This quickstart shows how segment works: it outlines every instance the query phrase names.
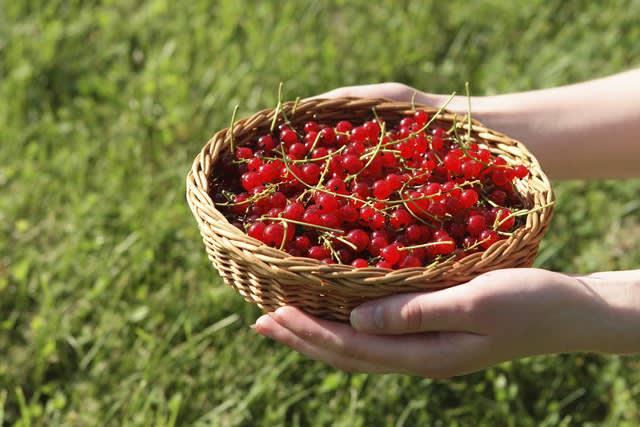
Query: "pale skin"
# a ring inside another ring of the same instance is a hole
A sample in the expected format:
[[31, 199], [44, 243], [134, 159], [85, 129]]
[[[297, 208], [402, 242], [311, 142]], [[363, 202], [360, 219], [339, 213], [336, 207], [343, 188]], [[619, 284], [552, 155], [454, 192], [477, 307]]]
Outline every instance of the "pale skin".
[[[352, 311], [349, 323], [333, 322], [316, 318], [294, 307], [284, 307], [260, 317], [253, 326], [256, 331], [312, 358], [349, 372], [394, 373], [443, 378], [474, 372], [502, 362], [534, 355], [574, 352], [590, 352], [614, 354], [640, 354], [640, 270], [572, 275], [531, 268], [498, 270], [484, 274], [467, 283], [440, 291], [392, 296], [367, 303]], [[640, 69], [605, 78], [563, 87], [503, 95], [470, 98], [473, 117], [490, 127], [522, 141], [538, 158], [543, 168], [552, 179], [628, 178], [640, 175]], [[414, 96], [416, 102], [440, 107], [450, 96], [424, 93], [397, 82], [335, 89], [318, 97], [382, 97], [409, 102]], [[466, 113], [468, 106], [467, 97], [457, 96], [448, 105], [449, 110]]]

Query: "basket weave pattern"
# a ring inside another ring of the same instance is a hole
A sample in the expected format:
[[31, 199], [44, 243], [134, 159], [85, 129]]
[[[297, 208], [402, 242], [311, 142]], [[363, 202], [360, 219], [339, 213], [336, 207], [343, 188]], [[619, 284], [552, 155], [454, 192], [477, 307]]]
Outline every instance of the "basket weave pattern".
[[[485, 251], [471, 254], [461, 259], [442, 262], [431, 268], [423, 267], [393, 270], [374, 268], [356, 269], [348, 265], [326, 264], [314, 259], [291, 256], [285, 252], [270, 247], [247, 235], [231, 224], [217, 209], [210, 194], [209, 184], [222, 150], [229, 150], [231, 142], [236, 146], [253, 145], [258, 136], [268, 133], [277, 112], [272, 108], [235, 122], [232, 127], [219, 131], [209, 140], [195, 159], [187, 178], [187, 200], [196, 219], [210, 260], [225, 282], [233, 287], [249, 302], [256, 304], [266, 313], [284, 305], [294, 305], [323, 318], [346, 321], [352, 309], [365, 301], [398, 293], [441, 289], [463, 283], [484, 272], [502, 268], [531, 266], [537, 254], [540, 241], [550, 222], [554, 197], [549, 181], [541, 169], [537, 161], [521, 143], [472, 120], [471, 135], [476, 142], [486, 145], [491, 152], [504, 158], [509, 165], [526, 164], [530, 171], [529, 176], [515, 184], [526, 209], [531, 210], [523, 224], [507, 239], [498, 241]], [[296, 127], [310, 120], [333, 125], [341, 120], [363, 121], [371, 118], [373, 108], [382, 120], [395, 123], [414, 112], [412, 104], [381, 99], [340, 98], [327, 100], [318, 99], [300, 102], [283, 104], [277, 118], [278, 123], [285, 117]], [[455, 122], [462, 132], [467, 132], [466, 119], [447, 112], [442, 112], [435, 123], [448, 128]], [[417, 105], [431, 114], [436, 112], [434, 108]]]

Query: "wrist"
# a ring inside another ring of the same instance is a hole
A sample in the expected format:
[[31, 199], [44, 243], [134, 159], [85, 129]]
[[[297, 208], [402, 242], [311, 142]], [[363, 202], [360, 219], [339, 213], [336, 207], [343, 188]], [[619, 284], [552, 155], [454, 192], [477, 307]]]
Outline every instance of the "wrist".
[[523, 99], [512, 95], [478, 96], [467, 97], [460, 95], [452, 97], [448, 95], [421, 93], [419, 100], [425, 103], [439, 108], [446, 105], [445, 110], [466, 116], [470, 109], [472, 117], [490, 128], [494, 129], [521, 140], [527, 137], [530, 127], [535, 126], [535, 122], [532, 118], [532, 107], [523, 103]]
[[589, 350], [601, 353], [620, 354], [640, 354], [640, 270], [627, 272], [611, 272], [597, 273], [576, 278], [582, 283], [586, 285], [593, 291], [598, 307], [597, 313], [593, 313], [592, 321], [587, 323], [593, 328], [593, 340]]

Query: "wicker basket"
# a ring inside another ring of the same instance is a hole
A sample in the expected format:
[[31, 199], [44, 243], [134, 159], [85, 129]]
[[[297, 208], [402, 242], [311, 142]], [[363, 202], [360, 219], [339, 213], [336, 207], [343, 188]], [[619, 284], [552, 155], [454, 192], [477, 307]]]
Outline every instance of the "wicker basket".
[[[530, 209], [522, 226], [509, 237], [494, 244], [487, 250], [469, 255], [459, 260], [446, 261], [431, 268], [424, 267], [395, 270], [375, 268], [356, 269], [348, 265], [326, 264], [310, 258], [294, 257], [248, 236], [234, 226], [217, 210], [209, 193], [209, 178], [214, 174], [219, 155], [232, 142], [231, 129], [223, 129], [212, 137], [197, 156], [187, 177], [187, 200], [199, 226], [209, 259], [227, 284], [231, 285], [249, 302], [257, 304], [265, 312], [274, 311], [278, 306], [294, 305], [323, 318], [346, 321], [352, 309], [363, 302], [392, 294], [441, 289], [463, 283], [484, 272], [502, 268], [531, 266], [536, 256], [540, 241], [551, 219], [554, 196], [549, 181], [536, 160], [522, 144], [473, 120], [472, 125], [472, 138], [487, 145], [493, 154], [498, 154], [510, 164], [527, 164], [530, 170], [528, 178], [517, 180], [516, 187], [526, 209]], [[340, 120], [362, 121], [371, 118], [373, 107], [381, 119], [392, 123], [414, 113], [412, 104], [378, 99], [341, 98], [326, 100], [319, 99], [283, 104], [277, 119], [285, 115], [294, 126], [312, 120], [333, 125]], [[256, 136], [269, 132], [276, 110], [269, 108], [233, 124], [233, 140], [236, 145], [252, 144]], [[451, 126], [454, 119], [463, 132], [467, 130], [465, 120], [445, 111], [438, 116], [439, 125]], [[432, 114], [437, 110], [430, 107], [419, 106]]]

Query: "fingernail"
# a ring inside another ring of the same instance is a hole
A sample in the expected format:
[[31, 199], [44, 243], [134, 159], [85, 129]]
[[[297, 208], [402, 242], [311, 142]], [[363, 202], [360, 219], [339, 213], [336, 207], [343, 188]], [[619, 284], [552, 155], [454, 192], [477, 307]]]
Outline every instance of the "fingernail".
[[362, 330], [382, 329], [384, 326], [383, 313], [383, 309], [379, 304], [374, 306], [359, 306], [352, 311], [350, 315], [350, 323], [355, 329]]
[[264, 314], [257, 318], [256, 321], [251, 325], [250, 326], [251, 328], [257, 331], [262, 325], [263, 327], [264, 322], [270, 317], [269, 314]]

